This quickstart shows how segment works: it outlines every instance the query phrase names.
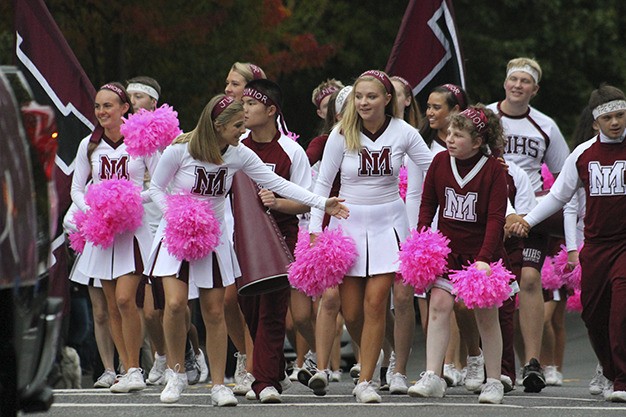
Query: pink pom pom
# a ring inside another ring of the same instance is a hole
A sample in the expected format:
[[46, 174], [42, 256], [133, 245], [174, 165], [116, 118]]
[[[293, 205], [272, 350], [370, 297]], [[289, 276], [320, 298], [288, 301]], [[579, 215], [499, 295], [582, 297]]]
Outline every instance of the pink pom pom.
[[545, 163], [543, 163], [541, 169], [541, 173], [543, 181], [543, 189], [545, 190], [549, 190], [552, 186], [554, 183], [555, 179], [553, 175]]
[[[296, 249], [296, 261], [289, 265], [288, 270], [289, 279], [294, 287], [313, 297], [321, 295], [325, 290], [339, 285], [343, 281], [343, 277], [355, 262], [357, 255], [356, 246], [351, 237], [343, 235], [341, 228], [335, 229], [326, 229], [318, 235], [313, 246], [306, 248], [308, 237], [305, 233], [300, 232]], [[298, 246], [303, 249], [298, 251]]]
[[568, 253], [565, 246], [561, 244], [561, 249], [554, 259], [554, 267], [555, 273], [559, 275], [561, 280], [562, 284], [573, 290], [580, 289], [581, 269], [579, 263], [573, 267], [568, 261]]
[[86, 213], [79, 210], [75, 212], [73, 217], [72, 222], [76, 227], [77, 230], [72, 232], [68, 235], [70, 246], [75, 252], [79, 253], [83, 253], [86, 240], [84, 234], [82, 231], [83, 225], [87, 217]]
[[164, 232], [164, 243], [170, 253], [179, 260], [197, 260], [203, 258], [212, 252], [220, 244], [221, 231], [220, 222], [216, 219], [209, 202], [200, 200], [188, 194], [177, 194], [167, 196], [167, 207], [164, 216], [167, 223]]
[[110, 179], [90, 186], [85, 195], [85, 201], [89, 208], [86, 213], [86, 217], [83, 221], [81, 230], [86, 240], [107, 249], [111, 246], [116, 235], [129, 231], [134, 231], [141, 225], [144, 212], [141, 195], [141, 188], [128, 180], [122, 179]]
[[408, 178], [408, 174], [407, 169], [405, 166], [401, 166], [399, 172], [399, 193], [403, 201], [406, 201], [407, 188]]
[[413, 286], [418, 293], [426, 291], [431, 284], [446, 271], [447, 259], [451, 249], [448, 246], [449, 240], [438, 231], [434, 231], [429, 228], [424, 228], [420, 231], [412, 230], [410, 235], [401, 245], [401, 250], [399, 254], [400, 266], [400, 272], [403, 278], [404, 284]]
[[503, 266], [501, 259], [498, 262], [490, 264], [491, 268], [491, 275], [487, 276], [485, 272], [477, 269], [475, 263], [449, 275], [450, 280], [453, 282], [453, 294], [457, 295], [456, 299], [464, 302], [468, 309], [501, 307], [505, 299], [510, 297], [511, 289], [509, 283], [514, 279], [514, 275]]
[[566, 309], [569, 311], [577, 312], [581, 312], [582, 310], [582, 306], [580, 290], [575, 290], [573, 295], [569, 296], [566, 303]]
[[120, 130], [124, 137], [127, 151], [132, 157], [145, 156], [150, 155], [158, 150], [166, 147], [182, 132], [179, 128], [179, 122], [177, 116], [177, 112], [171, 107], [164, 103], [162, 106], [153, 111], [141, 109], [136, 113], [130, 115], [127, 119], [123, 119], [123, 123]]
[[563, 283], [560, 274], [556, 273], [553, 257], [547, 256], [545, 259], [541, 272], [542, 288], [549, 290], [556, 290], [562, 287]]

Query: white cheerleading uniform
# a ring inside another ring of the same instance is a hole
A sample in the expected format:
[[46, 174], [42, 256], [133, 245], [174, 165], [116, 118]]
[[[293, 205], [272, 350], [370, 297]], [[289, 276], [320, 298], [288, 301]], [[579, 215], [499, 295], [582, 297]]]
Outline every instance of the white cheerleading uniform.
[[[241, 275], [240, 270], [225, 223], [225, 194], [230, 190], [234, 174], [240, 169], [260, 185], [281, 195], [309, 206], [314, 206], [323, 211], [327, 199], [313, 194], [273, 173], [252, 150], [243, 145], [229, 146], [223, 156], [224, 163], [220, 165], [195, 160], [188, 152], [188, 143], [179, 143], [170, 146], [166, 149], [153, 176], [149, 191], [153, 200], [164, 213], [166, 209], [166, 196], [170, 194], [189, 193], [200, 200], [210, 203], [215, 216], [221, 227], [220, 243], [214, 250], [221, 276], [223, 287], [234, 283], [234, 279]], [[178, 276], [182, 262], [169, 252], [163, 243], [166, 220], [163, 217], [157, 231], [149, 260], [146, 265], [146, 274], [157, 277]], [[189, 280], [194, 282], [199, 288], [213, 288], [213, 255], [210, 254], [201, 259], [189, 261]]]
[[512, 178], [515, 185], [516, 190], [514, 206], [516, 214], [523, 215], [529, 213], [537, 203], [528, 174], [515, 163], [509, 160], [510, 159], [509, 155], [505, 155], [505, 161], [508, 166], [508, 171]]
[[[408, 237], [409, 225], [405, 206], [400, 197], [398, 187], [398, 173], [406, 154], [423, 172], [428, 171], [433, 155], [417, 130], [403, 120], [396, 118], [388, 118], [382, 128], [374, 135], [360, 134], [361, 152], [351, 151], [346, 148], [345, 139], [338, 126], [331, 132], [325, 148], [314, 193], [321, 195], [328, 195], [336, 175], [340, 172], [341, 187], [338, 196], [345, 199], [350, 211], [350, 218], [343, 220], [331, 219], [328, 228], [342, 227], [344, 233], [354, 239], [357, 249], [357, 261], [345, 275], [363, 277], [386, 273], [397, 272], [399, 267], [398, 259], [399, 243]], [[312, 233], [321, 232], [323, 212], [312, 210], [310, 229]]]
[[528, 174], [534, 191], [537, 192], [542, 190], [541, 166], [544, 161], [552, 174], [556, 175], [560, 172], [564, 162], [569, 154], [569, 148], [564, 138], [554, 120], [531, 106], [524, 115], [516, 116], [510, 116], [502, 111], [499, 102], [487, 106], [490, 110], [499, 115], [507, 141], [504, 152], [509, 160], [514, 162]]
[[[126, 179], [142, 187], [146, 167], [151, 174], [156, 167], [159, 158], [158, 154], [146, 157], [132, 158], [126, 151], [126, 146], [123, 142], [113, 143], [106, 138], [102, 138], [88, 160], [87, 153], [90, 136], [81, 141], [77, 153], [71, 191], [71, 197], [79, 210], [85, 211], [89, 208], [85, 202], [86, 185], [90, 176], [94, 185], [108, 179]], [[134, 244], [136, 238], [144, 266], [152, 243], [152, 236], [145, 215], [141, 226], [136, 230], [118, 234], [111, 246], [105, 249], [90, 242], [86, 242], [84, 250], [77, 262], [77, 270], [88, 277], [106, 280], [111, 280], [130, 273], [141, 274], [143, 271], [136, 271]], [[150, 201], [150, 195], [144, 190], [141, 194], [143, 203]]]

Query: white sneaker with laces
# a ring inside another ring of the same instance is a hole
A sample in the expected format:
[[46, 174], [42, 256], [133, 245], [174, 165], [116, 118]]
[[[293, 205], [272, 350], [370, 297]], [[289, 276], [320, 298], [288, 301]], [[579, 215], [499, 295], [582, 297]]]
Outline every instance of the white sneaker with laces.
[[340, 369], [333, 371], [331, 371], [330, 382], [341, 382], [343, 370], [340, 367]]
[[103, 373], [94, 383], [93, 387], [96, 388], [109, 388], [114, 384], [116, 379], [116, 375], [114, 371], [108, 369], [103, 372]]
[[563, 377], [561, 373], [557, 370], [557, 366], [549, 365], [544, 367], [544, 377], [547, 385], [556, 386], [562, 386], [563, 382]]
[[313, 376], [310, 379], [308, 383], [308, 387], [313, 390], [313, 393], [318, 396], [322, 396], [326, 395], [328, 389], [330, 374], [330, 370], [317, 370]]
[[502, 403], [503, 398], [504, 394], [504, 389], [503, 385], [500, 380], [492, 378], [488, 378], [486, 383], [485, 383], [479, 396], [479, 403], [498, 404]]
[[296, 365], [294, 365], [294, 366], [290, 375], [289, 374], [289, 379], [292, 381], [298, 381], [298, 374], [301, 368]]
[[350, 372], [350, 376], [353, 380], [354, 384], [356, 385], [358, 382], [359, 376], [360, 378], [361, 365], [360, 363], [356, 363], [351, 367]]
[[[240, 384], [242, 379], [244, 378], [247, 373], [246, 368], [246, 355], [239, 352], [237, 352], [233, 355], [237, 358], [236, 361], [236, 366], [234, 376], [235, 380], [235, 384]], [[244, 395], [246, 394], [241, 394]]]
[[153, 366], [149, 372], [147, 380], [147, 384], [152, 385], [161, 385], [165, 384], [164, 375], [167, 368], [166, 360], [167, 360], [166, 355], [160, 355], [155, 352]]
[[189, 347], [185, 354], [185, 369], [187, 376], [189, 386], [190, 385], [194, 385], [198, 383], [200, 378], [200, 367], [197, 361], [196, 356], [192, 347]]
[[199, 383], [203, 383], [207, 381], [209, 375], [209, 371], [205, 357], [204, 352], [200, 349], [199, 348], [199, 352], [196, 356], [196, 361], [199, 366], [200, 370]]
[[253, 401], [257, 400], [257, 397], [255, 392], [253, 391], [255, 390], [250, 389], [245, 395], [246, 400]]
[[444, 398], [447, 385], [445, 380], [437, 375], [432, 371], [426, 371], [421, 374], [421, 379], [412, 386], [408, 388], [408, 394], [412, 397], [429, 397]]
[[186, 373], [178, 373], [168, 367], [165, 372], [165, 378], [167, 381], [166, 385], [160, 395], [160, 401], [164, 403], [174, 403], [178, 401], [183, 391], [188, 385], [187, 381], [187, 377]]
[[259, 394], [259, 399], [261, 403], [282, 403], [281, 394], [272, 386], [268, 386], [262, 390]]
[[292, 382], [289, 377], [285, 374], [284, 378], [280, 381], [279, 382], [281, 386], [282, 390], [282, 392], [284, 392], [292, 387]]
[[513, 390], [515, 390], [515, 387], [510, 377], [506, 375], [502, 374], [500, 377], [500, 380], [503, 385], [504, 389], [504, 393], [507, 393]]
[[395, 372], [396, 360], [396, 356], [395, 351], [392, 350], [392, 351], [390, 355], [389, 364], [387, 369], [386, 380], [389, 384], [390, 382], [392, 377]]
[[362, 403], [381, 403], [381, 397], [376, 391], [372, 382], [373, 381], [364, 381], [359, 383], [358, 383], [353, 392], [355, 396], [357, 402]]
[[461, 383], [462, 379], [462, 375], [460, 371], [458, 371], [453, 363], [448, 364], [444, 364], [443, 371], [443, 377], [449, 387], [456, 387]]
[[242, 396], [247, 394], [252, 388], [252, 384], [254, 381], [254, 376], [250, 373], [246, 372], [246, 373], [242, 378], [239, 383], [235, 384], [233, 391], [235, 395], [240, 395]]
[[466, 389], [470, 391], [474, 391], [480, 388], [483, 383], [485, 379], [484, 362], [484, 357], [482, 352], [477, 356], [467, 356], [467, 373], [465, 377], [465, 385]]
[[614, 383], [607, 379], [607, 383], [604, 388], [602, 394], [605, 400], [609, 401], [614, 392]]
[[142, 390], [146, 388], [146, 384], [143, 377], [143, 371], [139, 368], [130, 368], [124, 376], [118, 378], [118, 380], [110, 387], [110, 391], [114, 393], [125, 393]]
[[596, 368], [596, 374], [591, 380], [589, 384], [589, 390], [592, 395], [597, 395], [602, 394], [604, 389], [608, 382], [607, 378], [603, 374], [603, 368], [599, 363]]
[[612, 402], [626, 402], [626, 391], [620, 390], [619, 391], [615, 391], [610, 395], [609, 400]]
[[389, 390], [390, 394], [395, 395], [402, 394], [406, 394], [408, 390], [408, 384], [406, 376], [399, 373], [393, 373], [389, 381]]
[[220, 384], [221, 385], [214, 385], [211, 390], [211, 404], [215, 406], [221, 407], [226, 406], [237, 406], [238, 402], [230, 388]]

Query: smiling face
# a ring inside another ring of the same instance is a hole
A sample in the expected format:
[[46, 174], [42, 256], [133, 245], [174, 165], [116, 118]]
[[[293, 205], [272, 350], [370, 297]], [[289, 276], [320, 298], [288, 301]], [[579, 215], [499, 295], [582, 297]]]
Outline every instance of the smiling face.
[[364, 126], [371, 125], [375, 126], [383, 123], [385, 119], [385, 108], [391, 99], [391, 95], [387, 93], [381, 83], [374, 81], [360, 80], [354, 88], [354, 101], [358, 114], [363, 120]]
[[464, 160], [470, 158], [478, 153], [482, 140], [479, 138], [474, 139], [468, 131], [457, 128], [451, 125], [448, 129], [448, 134], [446, 138], [446, 145], [450, 155], [460, 160]]
[[430, 128], [434, 130], [440, 130], [447, 133], [447, 131], [449, 124], [449, 117], [452, 112], [458, 112], [458, 105], [455, 105], [453, 109], [450, 109], [447, 99], [446, 94], [437, 92], [434, 92], [429, 95], [427, 103], [426, 114]]
[[539, 89], [539, 85], [535, 81], [531, 75], [523, 71], [514, 71], [506, 79], [504, 83], [504, 87], [506, 95], [506, 101], [513, 105], [522, 106], [528, 106], [531, 100], [537, 93]]
[[626, 128], [626, 110], [619, 110], [617, 111], [611, 112], [600, 115], [594, 122], [594, 128], [601, 131], [606, 136], [611, 139], [617, 140], [621, 138]]
[[214, 125], [218, 135], [218, 143], [221, 150], [228, 145], [235, 147], [239, 145], [241, 135], [245, 134], [244, 117], [244, 112], [238, 112], [233, 116], [231, 120], [224, 125], [216, 124]]
[[231, 96], [236, 100], [241, 100], [245, 86], [247, 82], [245, 78], [239, 73], [235, 71], [231, 70], [228, 75], [226, 79], [226, 83], [224, 92], [227, 96]]
[[112, 91], [103, 88], [102, 90], [98, 91], [94, 103], [94, 110], [96, 118], [102, 127], [106, 130], [110, 130], [119, 129], [122, 123], [122, 116], [128, 111], [130, 106], [126, 103], [122, 103], [117, 94]]

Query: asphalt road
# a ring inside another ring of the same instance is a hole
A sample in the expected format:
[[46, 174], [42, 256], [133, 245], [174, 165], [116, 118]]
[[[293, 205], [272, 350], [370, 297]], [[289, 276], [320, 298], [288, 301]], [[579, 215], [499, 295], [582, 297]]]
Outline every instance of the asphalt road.
[[[159, 400], [160, 388], [149, 388], [141, 393], [129, 394], [112, 394], [106, 390], [83, 389], [79, 390], [55, 390], [55, 403], [47, 414], [29, 414], [33, 416], [61, 417], [113, 415], [117, 417], [191, 416], [227, 415], [236, 417], [331, 416], [363, 416], [382, 417], [384, 413], [397, 417], [410, 416], [477, 416], [481, 417], [500, 416], [514, 417], [541, 416], [559, 417], [570, 416], [626, 416], [626, 403], [609, 403], [600, 397], [589, 395], [588, 382], [595, 372], [596, 361], [589, 344], [583, 324], [578, 315], [568, 314], [566, 324], [567, 334], [566, 357], [564, 368], [564, 385], [560, 387], [548, 387], [538, 394], [526, 394], [520, 387], [505, 396], [503, 405], [482, 405], [478, 403], [477, 396], [460, 387], [448, 389], [444, 399], [418, 399], [405, 396], [393, 396], [383, 393], [381, 404], [369, 405], [357, 404], [351, 394], [353, 384], [346, 376], [342, 382], [331, 384], [329, 395], [317, 398], [305, 387], [297, 383], [284, 393], [282, 404], [266, 405], [240, 398], [238, 407], [224, 408], [211, 407], [208, 394], [211, 385], [198, 385], [187, 388], [179, 403], [172, 405], [162, 405]], [[415, 381], [424, 367], [424, 338], [418, 333], [409, 367], [409, 379]]]

